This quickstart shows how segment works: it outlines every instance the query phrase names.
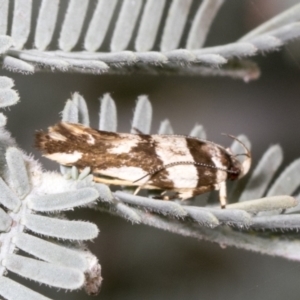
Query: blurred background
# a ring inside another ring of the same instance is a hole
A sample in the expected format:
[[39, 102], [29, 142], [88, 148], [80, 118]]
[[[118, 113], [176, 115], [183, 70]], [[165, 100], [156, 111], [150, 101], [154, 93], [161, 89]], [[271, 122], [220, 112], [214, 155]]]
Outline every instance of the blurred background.
[[[98, 127], [99, 99], [103, 94], [109, 92], [117, 104], [119, 121], [118, 130], [123, 133], [129, 131], [136, 99], [141, 94], [148, 95], [153, 105], [154, 115], [152, 130], [154, 134], [158, 129], [161, 121], [168, 117], [176, 134], [187, 134], [197, 122], [206, 128], [208, 139], [228, 147], [231, 142], [220, 134], [224, 132], [236, 135], [243, 133], [251, 139], [255, 165], [269, 145], [278, 143], [284, 148], [285, 166], [300, 156], [299, 128], [300, 124], [300, 44], [296, 40], [277, 52], [259, 56], [256, 60], [260, 65], [262, 74], [258, 80], [248, 83], [230, 78], [189, 76], [115, 75], [91, 75], [45, 72], [27, 76], [2, 71], [2, 74], [13, 78], [22, 101], [5, 112], [8, 117], [8, 129], [16, 139], [21, 148], [41, 161], [47, 170], [58, 170], [57, 165], [44, 159], [33, 147], [34, 131], [44, 129], [58, 121], [65, 102], [76, 91], [83, 95], [89, 106], [91, 122], [94, 127]], [[300, 263], [230, 248], [223, 249], [218, 245], [179, 236], [141, 225], [133, 225], [119, 218], [87, 210], [80, 209], [68, 215], [75, 219], [88, 219], [98, 224], [101, 232], [95, 243], [89, 243], [89, 247], [99, 258], [102, 268], [103, 283], [101, 292], [95, 299], [190, 299], [271, 300], [288, 299], [299, 299], [300, 291]], [[205, 46], [220, 45], [232, 42], [263, 22], [300, 1], [296, 0], [227, 0], [219, 12], [213, 24]], [[35, 287], [40, 291], [55, 299], [92, 299], [82, 292], [72, 293], [58, 292], [46, 287]], [[195, 8], [201, 1], [195, 0]], [[28, 41], [28, 48], [32, 47], [32, 42]], [[37, 0], [36, 5], [36, 14], [39, 4]]]

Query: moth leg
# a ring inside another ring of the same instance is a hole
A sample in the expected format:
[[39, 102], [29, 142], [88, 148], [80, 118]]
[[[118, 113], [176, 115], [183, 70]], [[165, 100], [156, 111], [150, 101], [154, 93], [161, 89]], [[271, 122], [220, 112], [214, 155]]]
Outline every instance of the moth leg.
[[168, 191], [163, 191], [160, 195], [154, 196], [153, 199], [164, 200], [166, 200], [164, 198], [167, 192]]
[[219, 184], [219, 199], [221, 206], [222, 209], [225, 209], [226, 208], [227, 196], [226, 181], [224, 181]]
[[167, 200], [172, 200], [178, 198], [178, 193], [176, 193], [173, 195], [166, 195], [168, 191], [166, 191], [168, 190], [164, 191], [158, 196], [153, 197], [153, 199], [162, 200], [169, 201]]
[[189, 198], [200, 194], [214, 190], [219, 190], [219, 199], [221, 206], [222, 209], [226, 209], [227, 197], [226, 181], [223, 181], [218, 184], [214, 185], [205, 186], [199, 187], [193, 190], [192, 191], [192, 196], [191, 195], [190, 196], [191, 192], [187, 192], [187, 191], [180, 194], [182, 200], [188, 199]]
[[178, 195], [181, 200], [186, 200], [192, 197], [208, 192], [216, 189], [214, 185], [207, 185], [209, 186], [205, 186], [197, 187], [193, 189], [178, 189]]
[[137, 195], [140, 190], [144, 188], [146, 188], [144, 187], [148, 184], [146, 183], [150, 180], [148, 178], [148, 181], [140, 185], [138, 186], [137, 187], [133, 195]]
[[141, 186], [138, 186], [133, 194], [133, 195], [137, 195], [140, 190], [142, 189], [143, 185], [139, 185]]

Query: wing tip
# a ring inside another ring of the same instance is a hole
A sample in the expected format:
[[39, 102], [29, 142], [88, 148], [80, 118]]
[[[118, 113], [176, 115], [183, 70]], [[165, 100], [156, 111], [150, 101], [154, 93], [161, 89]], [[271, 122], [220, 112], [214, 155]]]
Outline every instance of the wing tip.
[[49, 137], [47, 133], [46, 133], [41, 130], [35, 133], [35, 138], [34, 147], [37, 149], [42, 151], [43, 153], [46, 150], [45, 145]]

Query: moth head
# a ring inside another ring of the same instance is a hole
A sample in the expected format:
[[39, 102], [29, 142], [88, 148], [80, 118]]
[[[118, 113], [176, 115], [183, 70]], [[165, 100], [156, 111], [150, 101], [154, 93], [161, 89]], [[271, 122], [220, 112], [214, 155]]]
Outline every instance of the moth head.
[[[228, 178], [232, 180], [239, 179], [246, 175], [251, 167], [251, 163], [252, 159], [250, 150], [246, 147], [244, 143], [234, 136], [230, 135], [226, 135], [237, 141], [243, 147], [245, 151], [244, 153], [234, 154], [229, 150], [227, 151], [230, 153], [231, 157], [231, 166], [228, 173]], [[245, 157], [243, 161], [241, 162], [237, 157], [239, 156], [243, 156]]]

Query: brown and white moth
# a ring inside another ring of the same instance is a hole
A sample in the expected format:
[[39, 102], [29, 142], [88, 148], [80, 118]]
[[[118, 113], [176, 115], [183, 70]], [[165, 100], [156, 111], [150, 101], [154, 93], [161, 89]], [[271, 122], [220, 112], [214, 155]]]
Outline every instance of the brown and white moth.
[[[176, 192], [178, 198], [183, 200], [213, 190], [218, 190], [222, 209], [226, 207], [226, 179], [235, 180], [240, 178], [248, 172], [251, 164], [251, 154], [244, 144], [234, 137], [230, 136], [241, 144], [245, 150], [244, 154], [232, 154], [230, 150], [212, 142], [188, 136], [170, 135], [155, 135], [119, 133], [101, 131], [78, 124], [61, 122], [49, 128], [47, 133], [37, 131], [35, 144], [37, 148], [41, 150], [44, 156], [65, 166], [76, 166], [80, 171], [89, 165], [95, 181], [114, 185], [137, 186], [136, 194], [142, 188]], [[237, 159], [237, 155], [245, 155], [246, 157], [242, 163]], [[163, 193], [161, 199], [164, 199]]]

